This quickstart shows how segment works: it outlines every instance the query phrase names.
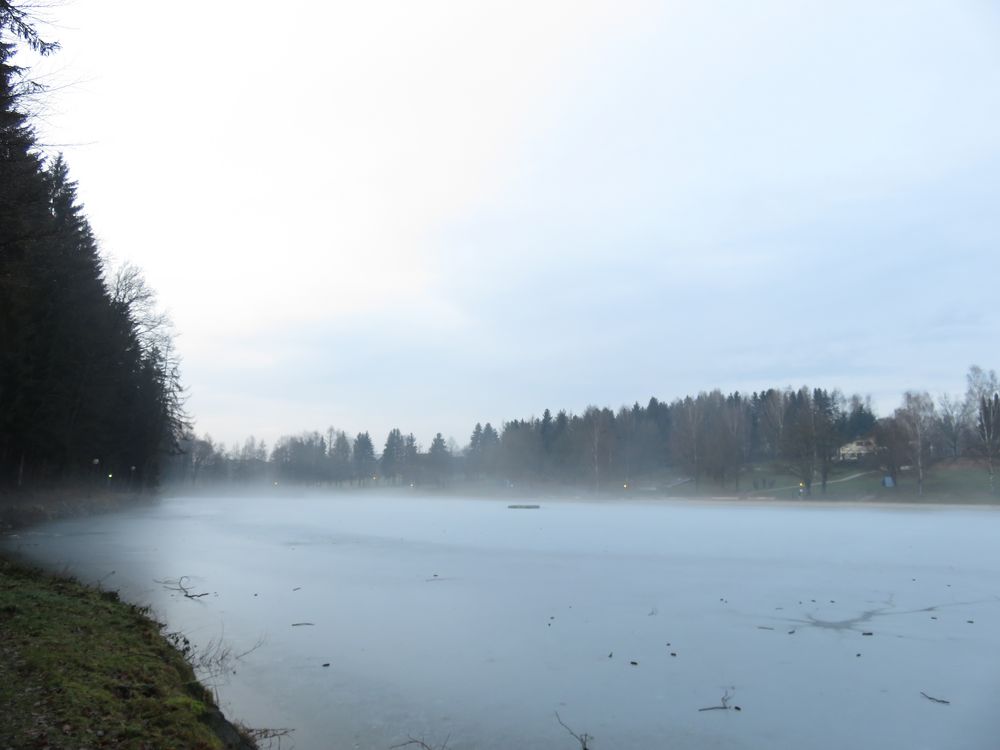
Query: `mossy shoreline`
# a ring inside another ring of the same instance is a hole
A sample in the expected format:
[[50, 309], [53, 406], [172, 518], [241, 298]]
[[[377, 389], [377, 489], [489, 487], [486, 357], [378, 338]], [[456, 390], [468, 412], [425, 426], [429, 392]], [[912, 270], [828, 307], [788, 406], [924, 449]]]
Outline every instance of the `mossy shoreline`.
[[[111, 748], [126, 750], [255, 750], [256, 746], [248, 733], [229, 722], [216, 705], [212, 695], [197, 679], [191, 665], [165, 636], [162, 624], [151, 618], [149, 610], [120, 600], [116, 592], [98, 589], [0, 557], [0, 718], [0, 750], [38, 748], [62, 749]], [[0, 494], [0, 532], [58, 518], [114, 510], [153, 499], [136, 493], [57, 491]]]
[[225, 719], [183, 655], [164, 637], [161, 624], [150, 618], [148, 610], [122, 601], [114, 591], [103, 591], [0, 558], [0, 717], [0, 748], [124, 748], [138, 750], [169, 748], [252, 750], [253, 742]]

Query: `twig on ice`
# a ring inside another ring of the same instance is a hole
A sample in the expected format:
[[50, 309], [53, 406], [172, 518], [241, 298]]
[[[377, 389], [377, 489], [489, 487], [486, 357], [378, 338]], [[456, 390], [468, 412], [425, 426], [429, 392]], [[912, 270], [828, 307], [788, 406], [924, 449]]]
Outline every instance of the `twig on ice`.
[[416, 745], [423, 750], [446, 750], [450, 735], [449, 735], [440, 746], [435, 747], [427, 744], [424, 740], [415, 738], [408, 736], [408, 740], [405, 742], [390, 746], [390, 750], [394, 750], [412, 745]]
[[556, 710], [555, 715], [558, 722], [569, 734], [575, 738], [580, 745], [581, 750], [591, 750], [589, 743], [594, 740], [594, 737], [585, 732], [581, 735], [576, 733], [576, 732], [563, 722], [557, 711]]
[[950, 705], [950, 701], [948, 700], [937, 698], [929, 695], [922, 691], [921, 690], [920, 694], [927, 699], [933, 702], [941, 704]]
[[209, 595], [208, 592], [192, 594], [189, 588], [183, 583], [190, 577], [186, 576], [182, 576], [177, 580], [167, 579], [154, 579], [154, 582], [159, 583], [169, 590], [181, 592], [186, 598], [193, 599], [197, 599]]
[[741, 711], [740, 706], [729, 706], [729, 701], [732, 696], [730, 694], [727, 688], [720, 700], [720, 705], [701, 708], [698, 709], [699, 712], [714, 710], [728, 710], [732, 709], [737, 711]]
[[249, 736], [253, 741], [257, 747], [263, 748], [263, 742], [267, 741], [267, 749], [277, 746], [277, 750], [281, 750], [281, 739], [289, 736], [294, 730], [290, 728], [253, 728], [241, 727], [243, 733]]

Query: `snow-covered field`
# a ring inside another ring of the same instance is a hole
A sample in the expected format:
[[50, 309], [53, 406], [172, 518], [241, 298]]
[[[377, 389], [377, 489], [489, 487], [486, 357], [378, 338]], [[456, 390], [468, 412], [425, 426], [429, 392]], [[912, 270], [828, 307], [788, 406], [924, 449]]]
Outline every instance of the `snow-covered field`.
[[[997, 748], [1000, 741], [1000, 510], [979, 508], [825, 506], [674, 502], [574, 502], [531, 499], [466, 500], [368, 494], [292, 498], [176, 498], [129, 512], [52, 523], [1, 541], [4, 549], [115, 589], [134, 601], [152, 604], [159, 617], [201, 646], [221, 637], [237, 653], [256, 647], [215, 679], [226, 712], [255, 726], [294, 727], [282, 748], [387, 748], [413, 737], [457, 750], [579, 748], [579, 743], [557, 722], [593, 736], [592, 749], [662, 748], [959, 749]], [[182, 577], [190, 593], [209, 595], [187, 599], [170, 582]], [[511, 503], [538, 503], [539, 509], [509, 509]]]

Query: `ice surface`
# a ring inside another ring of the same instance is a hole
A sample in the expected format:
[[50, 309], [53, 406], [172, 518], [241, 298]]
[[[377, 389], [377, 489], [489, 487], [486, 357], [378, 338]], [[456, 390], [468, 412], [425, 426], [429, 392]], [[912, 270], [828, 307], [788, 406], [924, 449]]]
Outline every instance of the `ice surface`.
[[[467, 500], [369, 494], [290, 498], [175, 498], [128, 512], [51, 523], [2, 541], [3, 549], [120, 591], [133, 601], [152, 604], [160, 618], [202, 646], [222, 634], [237, 652], [265, 639], [218, 687], [226, 712], [252, 725], [296, 728], [288, 748], [387, 748], [412, 736], [455, 749], [578, 748], [554, 716], [594, 736], [594, 750], [641, 748], [979, 749], [996, 747], [1000, 731], [1000, 517], [996, 509], [548, 501], [535, 499]], [[188, 599], [157, 582], [181, 577], [204, 598]], [[730, 710], [703, 711], [728, 692]], [[541, 504], [539, 509], [509, 509], [511, 502]]]

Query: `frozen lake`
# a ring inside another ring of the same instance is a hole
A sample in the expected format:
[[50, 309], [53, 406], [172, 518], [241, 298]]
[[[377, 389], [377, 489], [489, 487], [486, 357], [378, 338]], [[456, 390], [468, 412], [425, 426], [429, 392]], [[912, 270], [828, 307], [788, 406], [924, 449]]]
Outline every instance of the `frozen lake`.
[[[120, 591], [202, 646], [221, 636], [238, 652], [262, 641], [217, 687], [226, 713], [253, 726], [294, 727], [282, 748], [388, 748], [413, 736], [457, 750], [579, 748], [557, 719], [594, 737], [593, 750], [749, 748], [995, 749], [1000, 732], [1000, 510], [979, 508], [830, 506], [448, 499], [371, 494], [282, 498], [173, 498], [127, 512], [51, 523], [2, 540], [3, 550]], [[196, 600], [160, 582], [182, 577]], [[726, 692], [731, 710], [710, 710]], [[508, 509], [519, 502], [541, 504], [539, 509]]]

